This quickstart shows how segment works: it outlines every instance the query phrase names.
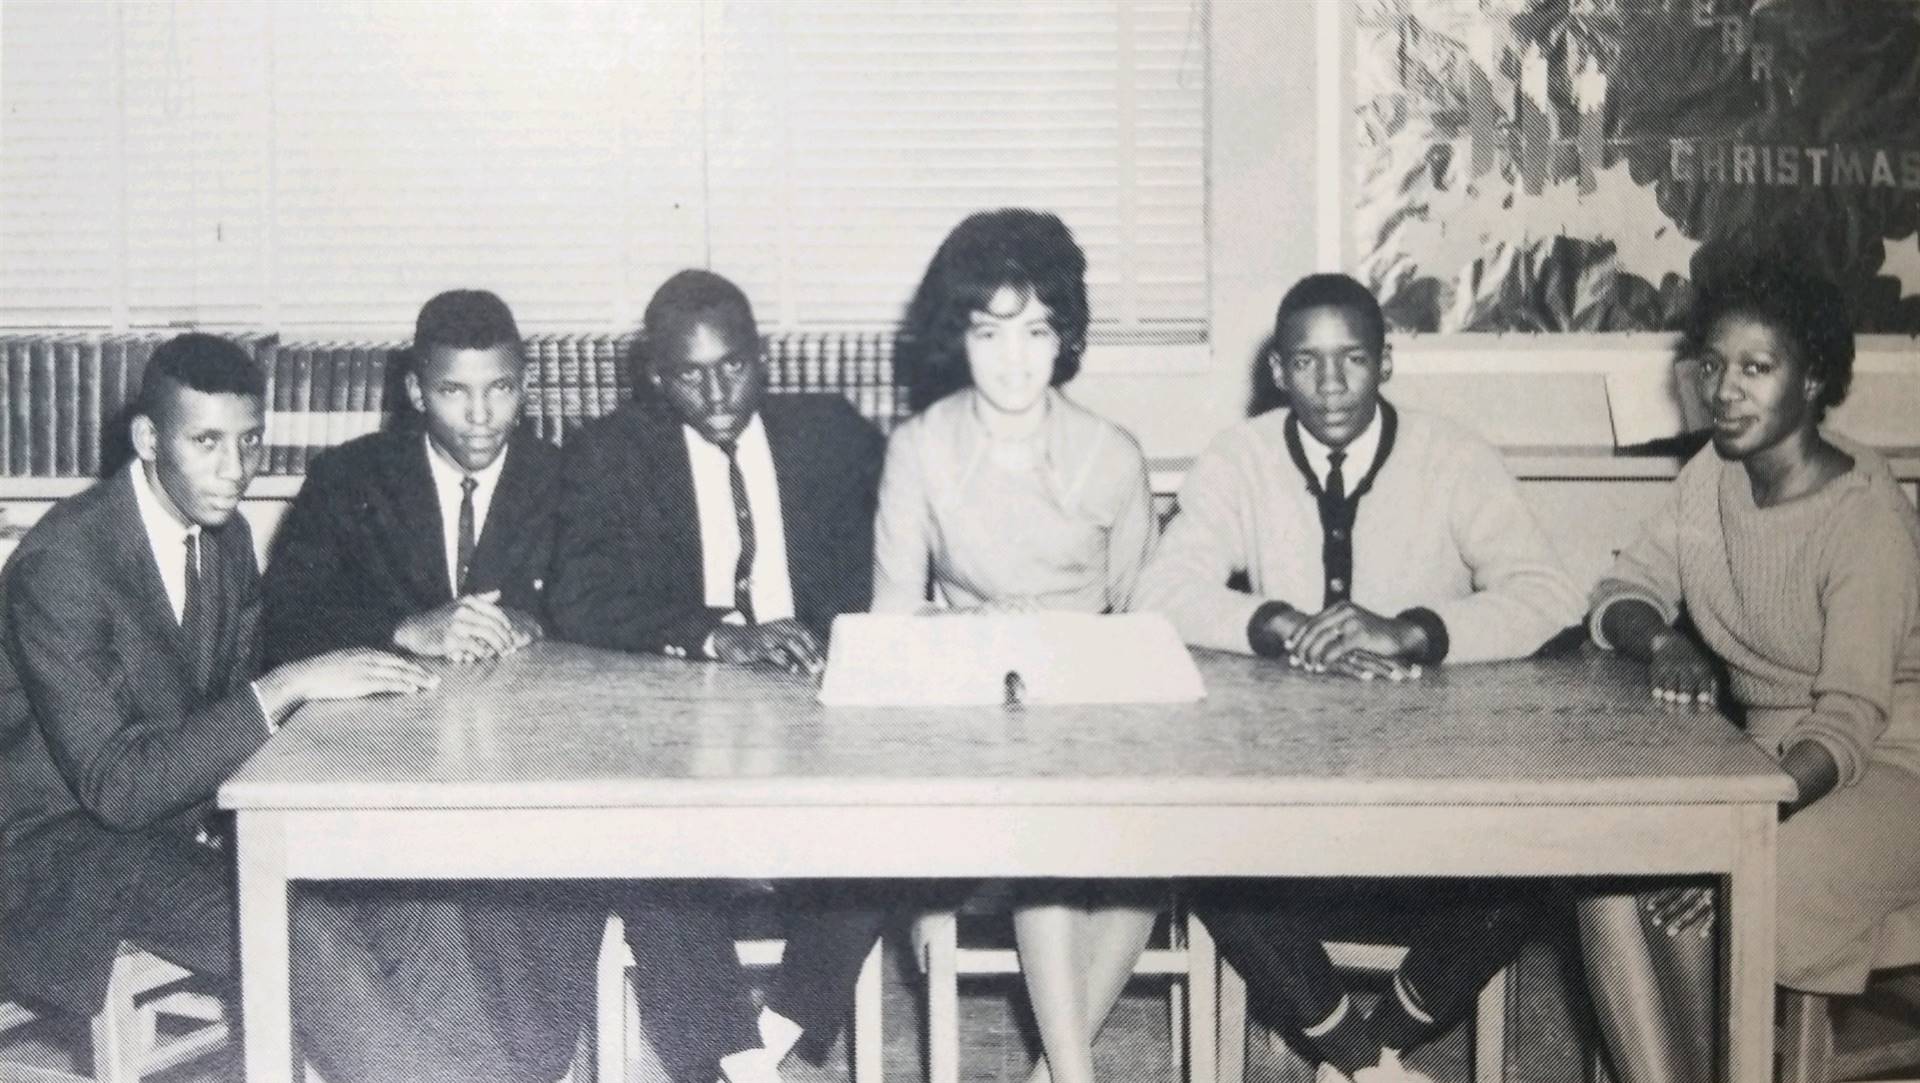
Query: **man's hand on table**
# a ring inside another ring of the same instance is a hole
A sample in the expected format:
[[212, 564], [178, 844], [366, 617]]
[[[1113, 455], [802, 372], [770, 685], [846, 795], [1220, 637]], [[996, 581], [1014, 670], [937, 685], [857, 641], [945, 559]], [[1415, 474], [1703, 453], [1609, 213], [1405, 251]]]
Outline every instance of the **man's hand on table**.
[[1425, 631], [1411, 621], [1382, 616], [1346, 600], [1296, 621], [1291, 631], [1281, 630], [1289, 663], [1313, 672], [1335, 672], [1363, 680], [1382, 678], [1396, 681], [1420, 677], [1421, 667], [1407, 660], [1426, 651]]
[[394, 645], [416, 656], [445, 658], [462, 664], [512, 653], [539, 638], [539, 625], [528, 615], [499, 605], [500, 591], [494, 590], [462, 597], [428, 611], [411, 616], [397, 626], [392, 637]]
[[788, 618], [762, 624], [750, 625], [722, 624], [715, 627], [711, 642], [713, 655], [717, 660], [732, 664], [763, 664], [777, 666], [793, 672], [816, 675], [825, 668], [824, 648], [812, 631], [795, 619]]
[[264, 712], [276, 725], [296, 708], [309, 701], [350, 700], [381, 694], [407, 694], [430, 690], [438, 685], [439, 678], [415, 662], [399, 655], [371, 648], [350, 648], [283, 665], [255, 680], [254, 688]]

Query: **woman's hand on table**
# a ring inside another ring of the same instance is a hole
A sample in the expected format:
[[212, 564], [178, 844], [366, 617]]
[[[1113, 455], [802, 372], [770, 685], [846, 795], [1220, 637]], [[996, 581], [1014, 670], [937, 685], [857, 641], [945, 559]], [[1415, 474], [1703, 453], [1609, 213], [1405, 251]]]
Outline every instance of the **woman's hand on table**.
[[1717, 700], [1718, 682], [1712, 663], [1687, 637], [1671, 629], [1662, 629], [1651, 638], [1648, 645], [1649, 680], [1652, 696], [1662, 702], [1699, 709], [1712, 707]]

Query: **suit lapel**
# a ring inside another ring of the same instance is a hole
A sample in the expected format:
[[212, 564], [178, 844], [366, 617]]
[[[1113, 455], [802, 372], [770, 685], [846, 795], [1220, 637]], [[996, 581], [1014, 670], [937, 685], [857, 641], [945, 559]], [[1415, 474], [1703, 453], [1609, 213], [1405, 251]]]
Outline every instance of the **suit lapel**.
[[[219, 606], [219, 649], [209, 689], [222, 695], [235, 684], [236, 667], [251, 668], [255, 660], [251, 645], [257, 635], [258, 605], [258, 581], [250, 537], [229, 523], [217, 532], [216, 539], [222, 555]], [[245, 672], [240, 679], [251, 679], [253, 672]]]
[[536, 506], [542, 485], [551, 485], [555, 479], [538, 477], [537, 450], [527, 446], [528, 437], [516, 432], [509, 443], [502, 472], [489, 504], [486, 518], [476, 543], [469, 575], [469, 583], [500, 585], [506, 570], [505, 564]]
[[114, 529], [113, 547], [114, 563], [121, 582], [121, 594], [132, 601], [136, 613], [157, 642], [165, 642], [184, 681], [191, 683], [191, 654], [161, 577], [133, 489], [135, 482], [131, 471], [142, 469], [142, 461], [136, 458], [113, 482], [112, 500]]
[[399, 570], [420, 606], [430, 608], [452, 599], [439, 502], [427, 459], [426, 436], [409, 428], [391, 449], [392, 459], [384, 473], [387, 510], [399, 527], [389, 539], [376, 539], [376, 544], [393, 545], [400, 555]]
[[807, 474], [801, 461], [802, 453], [797, 444], [802, 437], [784, 411], [770, 397], [761, 407], [762, 420], [766, 430], [779, 500], [793, 602], [796, 612], [801, 611], [803, 586], [808, 556], [812, 551], [809, 511], [812, 501], [807, 490]]
[[647, 403], [634, 414], [639, 460], [635, 465], [636, 482], [652, 499], [650, 513], [662, 527], [653, 533], [674, 543], [662, 555], [666, 580], [696, 604], [705, 604], [704, 566], [698, 511], [685, 440], [679, 420], [666, 407]]

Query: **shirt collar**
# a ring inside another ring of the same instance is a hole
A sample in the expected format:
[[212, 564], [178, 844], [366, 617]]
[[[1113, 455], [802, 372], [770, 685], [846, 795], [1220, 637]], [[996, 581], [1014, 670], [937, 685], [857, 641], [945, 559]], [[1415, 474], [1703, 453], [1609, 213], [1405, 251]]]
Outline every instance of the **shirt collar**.
[[151, 542], [184, 550], [185, 537], [203, 531], [198, 523], [183, 524], [166, 507], [167, 503], [155, 489], [149, 476], [145, 461], [136, 457], [129, 465], [136, 503], [142, 522]]
[[[1349, 491], [1372, 469], [1378, 453], [1383, 425], [1384, 403], [1377, 402], [1368, 426], [1345, 447], [1346, 455], [1342, 462], [1343, 479]], [[1330, 469], [1330, 456], [1332, 449], [1318, 440], [1305, 426], [1296, 424], [1295, 428], [1302, 448], [1318, 482], [1324, 486]]]
[[[768, 444], [761, 414], [757, 409], [734, 442], [737, 453], [757, 453]], [[708, 440], [698, 430], [682, 422], [683, 436], [691, 453], [696, 453], [703, 448], [718, 456], [725, 456], [725, 450]]]
[[431, 435], [423, 433], [429, 467], [437, 488], [448, 489], [457, 489], [461, 480], [471, 475], [481, 488], [490, 490], [502, 473], [510, 451], [510, 442], [488, 466], [470, 474], [450, 458], [433, 441]]

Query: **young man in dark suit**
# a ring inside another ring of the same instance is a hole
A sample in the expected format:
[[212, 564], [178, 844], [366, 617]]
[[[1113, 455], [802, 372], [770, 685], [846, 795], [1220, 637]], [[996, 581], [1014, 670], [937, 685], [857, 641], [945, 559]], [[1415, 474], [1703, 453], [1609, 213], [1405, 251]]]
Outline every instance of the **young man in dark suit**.
[[[260, 465], [263, 376], [240, 347], [210, 335], [184, 334], [161, 346], [149, 363], [131, 433], [137, 458], [120, 471], [53, 509], [25, 538], [5, 569], [0, 670], [0, 971], [12, 994], [84, 1017], [100, 1009], [113, 957], [124, 940], [232, 988], [236, 967], [230, 869], [210, 818], [215, 790], [305, 701], [421, 691], [436, 682], [423, 668], [393, 654], [369, 649], [339, 650], [260, 673], [260, 594], [253, 543], [238, 503]], [[358, 1080], [459, 1081], [477, 1073], [465, 1050], [427, 1040], [351, 915], [323, 894], [300, 891], [291, 904], [292, 992], [305, 1055], [337, 1083]]]
[[431, 298], [420, 311], [404, 384], [415, 413], [388, 430], [363, 436], [316, 456], [281, 527], [265, 577], [267, 657], [272, 661], [303, 658], [343, 646], [376, 646], [428, 657], [476, 659], [507, 654], [540, 636], [538, 593], [550, 551], [559, 451], [520, 427], [525, 365], [518, 328], [506, 303], [487, 291], [455, 290]]
[[[293, 661], [347, 646], [373, 647], [459, 661], [499, 657], [541, 636], [539, 591], [550, 553], [559, 451], [520, 427], [525, 365], [520, 333], [508, 306], [490, 291], [454, 290], [434, 296], [420, 310], [404, 385], [416, 414], [390, 430], [363, 436], [317, 456], [278, 533], [264, 581], [267, 656], [271, 662]], [[552, 886], [500, 884], [388, 884], [342, 891], [388, 965], [405, 972], [421, 1010], [451, 1041], [497, 1039], [496, 1076], [531, 1083], [550, 1083], [566, 1070], [592, 997], [594, 956], [605, 921], [606, 903], [594, 893]]]
[[[670, 277], [649, 302], [636, 352], [642, 396], [586, 429], [567, 449], [558, 540], [545, 598], [557, 636], [604, 648], [816, 672], [824, 665], [826, 633], [836, 614], [865, 610], [871, 595], [872, 522], [884, 443], [880, 434], [837, 395], [767, 395], [760, 339], [750, 304], [738, 287], [719, 275], [690, 269]], [[753, 1012], [732, 954], [681, 963], [691, 990], [677, 1023], [704, 1036], [704, 1045], [668, 1067], [679, 1083], [710, 1083], [716, 1063], [729, 1083], [771, 1083], [788, 1051], [820, 1061], [838, 1030], [879, 918], [850, 910], [826, 885], [790, 885], [780, 895], [793, 909], [782, 973], [762, 1012]], [[724, 918], [718, 901], [702, 909]]]

